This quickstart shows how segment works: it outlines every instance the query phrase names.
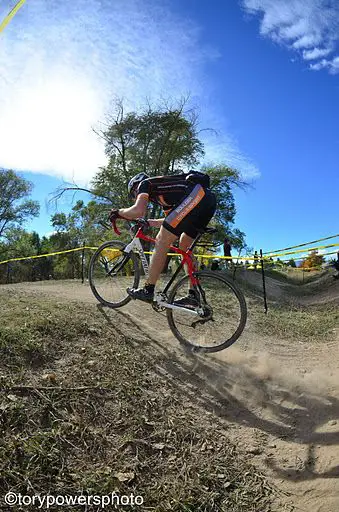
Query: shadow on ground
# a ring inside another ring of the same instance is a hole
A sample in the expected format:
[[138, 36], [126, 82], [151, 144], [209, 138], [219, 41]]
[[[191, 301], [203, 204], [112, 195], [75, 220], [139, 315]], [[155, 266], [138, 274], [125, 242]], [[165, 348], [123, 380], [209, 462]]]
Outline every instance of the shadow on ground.
[[[336, 396], [337, 390], [331, 395], [327, 392], [315, 391], [318, 387], [314, 381], [305, 381], [300, 377], [280, 371], [268, 365], [257, 355], [242, 353], [227, 360], [228, 351], [223, 352], [222, 361], [215, 357], [206, 355], [202, 356], [190, 355], [154, 337], [127, 313], [107, 310], [98, 305], [98, 309], [112, 329], [119, 332], [134, 349], [142, 352], [142, 357], [148, 359], [151, 368], [187, 396], [187, 400], [201, 406], [207, 411], [217, 415], [230, 424], [255, 429], [264, 435], [299, 445], [303, 445], [307, 451], [307, 456], [300, 468], [287, 470], [268, 459], [265, 464], [279, 477], [291, 480], [310, 480], [320, 478], [339, 478], [339, 466], [334, 466], [322, 472], [316, 472], [314, 446], [339, 446], [339, 420], [339, 401]], [[132, 325], [136, 335], [132, 337], [127, 337], [123, 326], [119, 331], [119, 317]], [[323, 431], [330, 421], [333, 425], [328, 431]], [[333, 382], [339, 381], [333, 377]], [[153, 364], [156, 356], [157, 363]]]

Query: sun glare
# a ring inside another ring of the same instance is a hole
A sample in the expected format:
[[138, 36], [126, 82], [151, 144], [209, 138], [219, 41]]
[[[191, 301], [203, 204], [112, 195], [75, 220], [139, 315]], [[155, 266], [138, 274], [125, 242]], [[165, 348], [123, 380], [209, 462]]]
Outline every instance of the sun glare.
[[13, 162], [14, 153], [17, 168], [51, 173], [55, 176], [56, 172], [82, 182], [86, 182], [93, 174], [93, 166], [97, 167], [99, 162], [106, 163], [103, 148], [97, 137], [90, 128], [98, 122], [102, 116], [102, 106], [98, 98], [89, 85], [78, 80], [51, 78], [42, 83], [21, 90], [16, 99], [15, 105], [11, 104], [11, 109], [5, 112], [6, 122], [2, 124], [4, 133], [0, 133], [0, 140], [5, 141], [2, 161]]

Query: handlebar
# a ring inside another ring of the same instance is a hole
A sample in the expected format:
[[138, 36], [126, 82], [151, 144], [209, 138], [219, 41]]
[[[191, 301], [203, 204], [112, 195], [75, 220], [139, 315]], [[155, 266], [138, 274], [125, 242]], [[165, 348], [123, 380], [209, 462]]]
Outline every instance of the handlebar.
[[118, 229], [116, 223], [116, 219], [113, 219], [110, 221], [113, 228], [115, 232], [119, 237], [121, 234], [120, 230]]
[[[149, 224], [146, 218], [139, 218], [131, 220], [130, 219], [126, 219], [122, 217], [118, 217], [121, 219], [127, 221], [130, 227], [132, 223], [136, 223], [134, 224], [138, 226], [138, 228], [142, 228], [149, 227]], [[116, 218], [110, 220], [113, 229], [115, 233], [119, 236], [121, 235], [121, 231], [118, 228], [116, 224]]]

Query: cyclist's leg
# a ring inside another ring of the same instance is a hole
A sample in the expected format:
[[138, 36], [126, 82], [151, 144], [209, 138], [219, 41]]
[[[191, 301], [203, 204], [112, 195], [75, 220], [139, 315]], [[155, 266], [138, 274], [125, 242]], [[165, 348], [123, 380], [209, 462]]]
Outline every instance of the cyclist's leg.
[[[196, 297], [196, 293], [191, 284], [189, 279], [187, 282], [187, 294], [182, 296], [181, 298], [177, 298], [173, 304], [186, 307], [196, 307], [199, 305], [198, 301]], [[180, 237], [179, 246], [180, 250], [186, 251], [191, 246], [193, 242], [195, 237], [191, 237], [186, 233], [182, 233]], [[185, 273], [188, 274], [188, 269], [186, 263], [184, 266]], [[193, 255], [193, 261], [197, 269], [197, 263], [195, 258]]]
[[149, 271], [148, 284], [155, 285], [158, 280], [163, 269], [167, 258], [167, 253], [169, 248], [174, 242], [178, 237], [177, 235], [172, 233], [162, 226], [159, 231], [155, 240], [155, 249], [150, 262]]
[[182, 233], [180, 237], [179, 246], [180, 249], [184, 251], [186, 251], [190, 246], [193, 243], [194, 239], [185, 233]]
[[[209, 192], [205, 191], [200, 185], [196, 185], [179, 206], [172, 209], [166, 217], [156, 239], [155, 250], [151, 260], [148, 280], [143, 289], [128, 289], [128, 293], [132, 298], [152, 302], [154, 295], [154, 287], [164, 267], [169, 247], [179, 237], [184, 233], [192, 239], [197, 235], [197, 228], [207, 225], [215, 210], [215, 196]], [[183, 243], [188, 242], [188, 238], [183, 238]]]
[[[216, 204], [214, 195], [209, 191], [203, 190], [201, 186], [196, 186], [191, 193], [191, 201], [186, 201], [171, 211], [165, 220], [163, 226], [180, 237], [180, 243], [179, 248], [186, 251], [198, 234], [199, 230], [207, 226], [215, 211]], [[196, 291], [190, 287], [190, 280], [187, 280], [188, 288], [187, 295], [175, 300], [175, 304], [189, 307], [198, 305], [198, 301], [196, 295]], [[184, 208], [181, 206], [184, 204]], [[187, 268], [185, 270], [187, 274]]]
[[[192, 244], [194, 240], [194, 238], [190, 236], [186, 233], [182, 233], [180, 237], [179, 246], [180, 249], [184, 251], [188, 251], [187, 250]], [[188, 269], [186, 263], [184, 266], [185, 273], [188, 274]], [[196, 269], [197, 267], [197, 262], [194, 256], [193, 255], [193, 259]], [[190, 282], [188, 282], [188, 293], [191, 291], [192, 294], [192, 290], [190, 287]]]
[[169, 231], [162, 226], [159, 231], [155, 241], [155, 249], [150, 262], [148, 279], [143, 288], [136, 289], [132, 288], [126, 289], [130, 297], [141, 300], [145, 302], [152, 302], [154, 298], [154, 293], [155, 285], [158, 280], [163, 269], [166, 261], [168, 249], [179, 236]]

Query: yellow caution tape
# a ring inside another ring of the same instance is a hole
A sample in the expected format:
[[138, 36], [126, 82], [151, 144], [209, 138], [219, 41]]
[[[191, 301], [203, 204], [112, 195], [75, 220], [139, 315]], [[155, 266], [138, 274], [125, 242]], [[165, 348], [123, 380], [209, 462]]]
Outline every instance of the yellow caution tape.
[[[34, 255], [25, 257], [13, 258], [2, 261], [0, 261], [0, 265], [12, 262], [27, 260], [42, 258], [52, 256], [64, 254], [73, 252], [80, 251], [87, 249], [88, 250], [97, 250], [98, 247], [86, 246], [82, 247], [50, 253], [38, 255]], [[233, 257], [213, 255], [198, 255], [194, 254], [194, 257], [199, 258], [206, 258], [236, 260], [246, 260], [251, 261], [257, 259], [253, 257]], [[119, 251], [119, 249], [111, 249], [107, 248], [102, 251], [103, 254], [107, 253], [107, 254], [113, 251]], [[176, 253], [168, 253], [168, 255], [173, 256], [181, 256]], [[145, 251], [145, 254], [153, 254], [155, 251]]]
[[[327, 256], [335, 254], [337, 254], [338, 251], [333, 251], [331, 252], [327, 252], [319, 254], [318, 256]], [[284, 262], [288, 262], [291, 260], [295, 261], [297, 258], [289, 258], [291, 259], [287, 259], [279, 260], [284, 263]], [[299, 260], [304, 260], [308, 258], [310, 256], [304, 256], [306, 257], [302, 257], [298, 258]], [[274, 262], [268, 261], [270, 262], [265, 261], [266, 264], [269, 263], [273, 264], [277, 262], [272, 261]]]
[[[2, 261], [0, 261], [0, 265], [12, 262], [28, 260], [41, 258], [65, 254], [78, 251], [89, 250], [97, 250], [98, 247], [85, 246], [77, 248], [50, 253], [30, 256], [26, 257], [13, 258]], [[196, 258], [217, 259], [222, 260], [251, 261], [257, 261], [258, 266], [261, 261], [260, 256], [245, 257], [231, 256], [227, 256], [204, 254], [194, 254], [195, 259]], [[274, 257], [293, 254], [302, 253], [307, 252], [304, 250], [298, 250], [300, 251], [295, 251], [278, 254], [275, 254]], [[321, 246], [315, 248], [309, 249], [312, 251], [318, 249], [334, 247], [339, 247], [339, 244], [329, 244], [331, 245]], [[119, 249], [111, 249], [107, 248], [102, 251], [103, 255], [108, 254], [114, 251], [119, 251]], [[266, 265], [270, 263], [272, 264], [277, 263], [268, 261], [270, 255], [266, 255], [263, 259]], [[181, 255], [177, 253], [168, 253], [167, 256], [174, 256], [178, 257]], [[336, 251], [322, 254], [324, 256], [338, 253]], [[154, 251], [145, 251], [145, 254], [154, 254]], [[283, 262], [289, 260], [281, 260]]]
[[2, 32], [11, 20], [22, 6], [24, 4], [25, 0], [19, 0], [17, 3], [9, 13], [0, 24], [0, 33]]
[[313, 241], [307, 243], [303, 243], [298, 245], [293, 246], [277, 250], [263, 253], [264, 255], [269, 254], [271, 254], [285, 251], [290, 250], [296, 248], [308, 246], [315, 243], [322, 241], [328, 240], [330, 239], [339, 237], [339, 234], [335, 234], [337, 235], [334, 235], [326, 237]]
[[108, 249], [104, 249], [99, 253], [106, 257], [111, 257], [112, 255], [112, 253], [121, 253], [122, 251], [118, 249], [116, 249], [110, 248], [112, 249], [106, 248]]
[[86, 249], [96, 250], [97, 248], [98, 247], [94, 247], [84, 246], [85, 247], [76, 248], [68, 250], [61, 251], [45, 254], [29, 256], [30, 257], [24, 257], [8, 259], [3, 261], [0, 261], [0, 265], [3, 264], [11, 262], [35, 259], [52, 256], [68, 253], [79, 251]]
[[273, 253], [265, 255], [265, 259], [272, 257], [276, 257], [294, 254], [310, 252], [322, 249], [333, 247], [339, 247], [339, 244], [331, 244], [327, 245], [319, 246], [312, 248], [306, 249], [302, 249], [295, 251], [281, 253], [277, 254], [273, 254]]

